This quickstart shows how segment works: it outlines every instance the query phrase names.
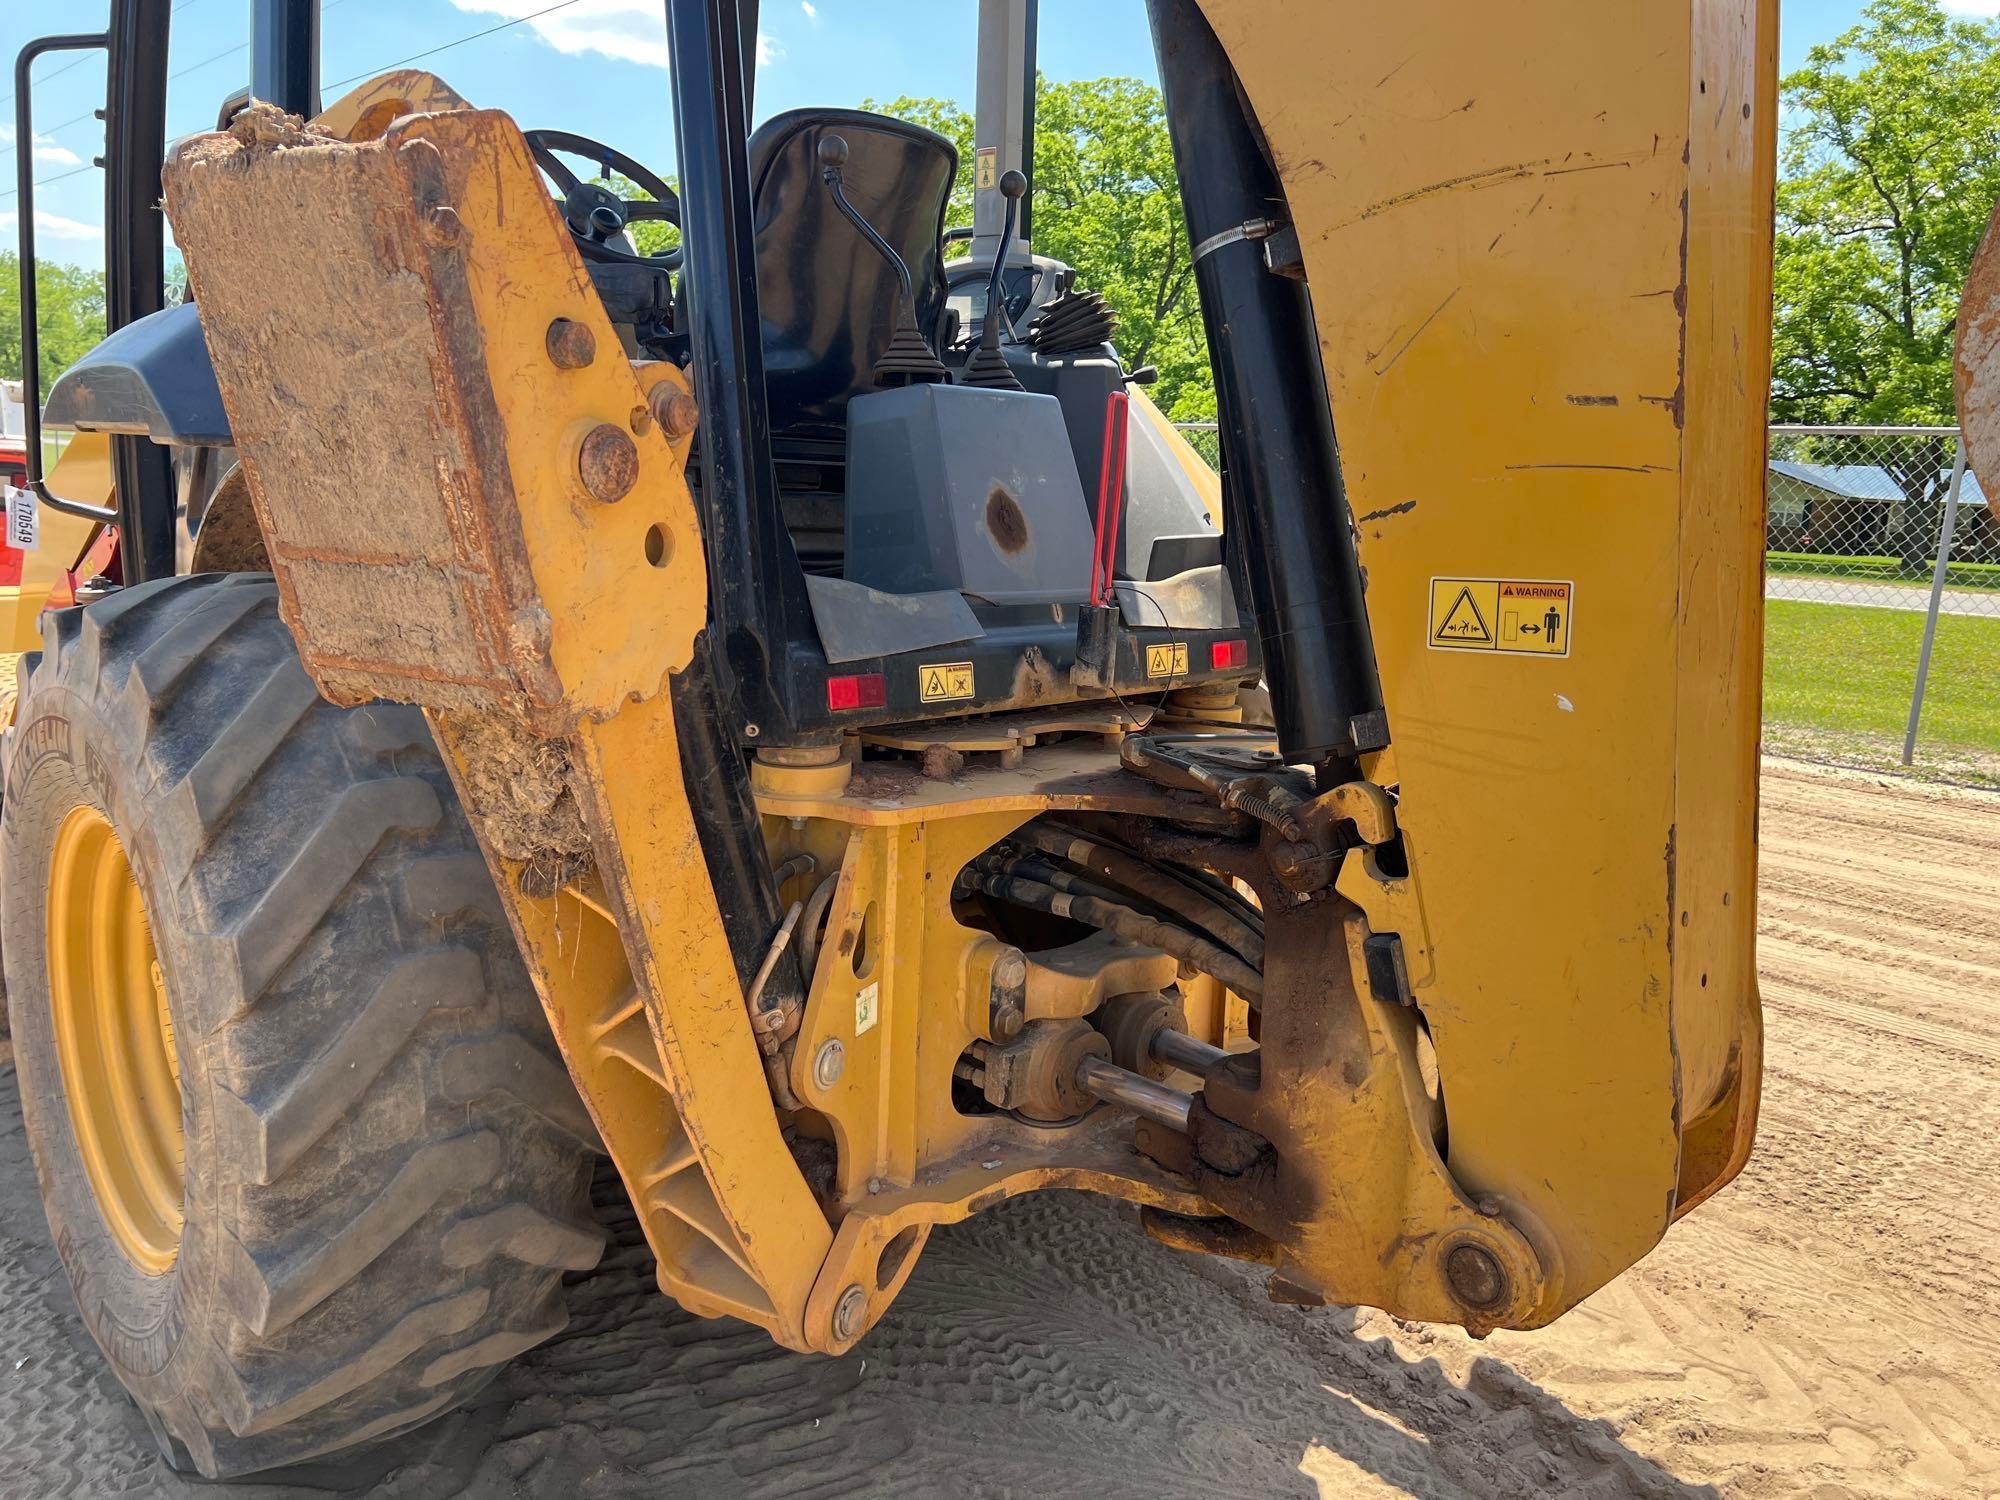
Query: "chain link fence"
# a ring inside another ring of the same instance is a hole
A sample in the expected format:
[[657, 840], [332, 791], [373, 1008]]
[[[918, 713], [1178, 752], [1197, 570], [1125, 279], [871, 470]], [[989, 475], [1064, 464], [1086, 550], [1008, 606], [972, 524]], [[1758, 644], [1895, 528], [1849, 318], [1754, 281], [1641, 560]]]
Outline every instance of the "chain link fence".
[[[1767, 472], [1765, 733], [1767, 749], [1870, 766], [1898, 764], [1953, 778], [2000, 784], [2000, 519], [1975, 474], [1964, 467], [1956, 428], [1776, 426], [1771, 429]], [[1216, 423], [1175, 424], [1211, 465], [1221, 464]]]
[[1217, 422], [1180, 422], [1173, 424], [1211, 467], [1219, 470], [1221, 463], [1220, 443]]
[[1772, 599], [1928, 611], [1934, 577], [1943, 566], [1941, 610], [2000, 618], [2000, 531], [1975, 473], [1958, 471], [1959, 438], [1955, 428], [1779, 427], [1770, 433], [1767, 523], [1767, 595]]

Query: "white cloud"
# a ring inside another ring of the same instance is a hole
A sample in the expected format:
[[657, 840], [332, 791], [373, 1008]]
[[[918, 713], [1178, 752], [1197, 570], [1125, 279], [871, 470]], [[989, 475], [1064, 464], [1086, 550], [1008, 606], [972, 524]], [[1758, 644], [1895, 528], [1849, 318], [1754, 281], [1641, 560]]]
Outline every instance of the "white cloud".
[[759, 32], [756, 39], [756, 61], [759, 66], [769, 65], [783, 60], [787, 54], [784, 45], [775, 37], [767, 33]]
[[[38, 209], [35, 215], [36, 234], [53, 238], [98, 240], [102, 238], [103, 226], [86, 223]], [[12, 236], [18, 223], [17, 210], [0, 211], [0, 232]]]
[[450, 0], [458, 11], [522, 21], [524, 28], [564, 55], [594, 54], [666, 69], [669, 64], [663, 5], [657, 0], [580, 0], [543, 16], [534, 13], [548, 8], [549, 0]]
[[818, 10], [811, 0], [801, 0], [801, 9], [808, 19], [816, 24], [818, 20]]
[[2000, 16], [2000, 0], [1945, 0], [1945, 9], [1950, 12], [1967, 15], [1990, 17]]
[[[82, 158], [74, 152], [48, 136], [38, 132], [33, 139], [32, 158], [37, 162], [58, 166], [75, 166], [81, 164]], [[11, 146], [17, 137], [13, 126], [0, 125], [0, 147]]]

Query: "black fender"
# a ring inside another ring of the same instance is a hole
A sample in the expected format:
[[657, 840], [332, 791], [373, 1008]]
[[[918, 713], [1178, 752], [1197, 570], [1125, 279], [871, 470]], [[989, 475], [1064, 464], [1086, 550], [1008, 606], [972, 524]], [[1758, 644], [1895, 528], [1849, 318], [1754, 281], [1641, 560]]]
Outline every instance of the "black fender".
[[195, 305], [185, 303], [139, 318], [108, 336], [60, 377], [48, 393], [43, 418], [45, 427], [150, 437], [156, 443], [208, 447], [234, 444]]

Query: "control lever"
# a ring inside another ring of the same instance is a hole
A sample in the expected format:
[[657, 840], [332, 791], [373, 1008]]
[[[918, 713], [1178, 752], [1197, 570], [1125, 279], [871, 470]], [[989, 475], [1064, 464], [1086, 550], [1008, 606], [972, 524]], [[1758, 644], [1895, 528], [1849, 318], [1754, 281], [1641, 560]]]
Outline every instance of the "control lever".
[[837, 207], [896, 273], [901, 287], [896, 326], [888, 346], [874, 364], [876, 383], [885, 386], [948, 381], [949, 374], [918, 329], [911, 274], [905, 261], [850, 202], [844, 193], [843, 170], [851, 148], [842, 136], [830, 132], [820, 137], [816, 150], [823, 182], [827, 185]]
[[1027, 178], [1017, 170], [1010, 170], [1000, 178], [999, 190], [1006, 201], [1005, 218], [989, 284], [984, 320], [979, 345], [965, 366], [962, 383], [975, 387], [1019, 391], [1023, 388], [1000, 351], [1000, 329], [1005, 315], [1002, 297], [1003, 276], [1015, 236], [1020, 201], [1027, 191]]

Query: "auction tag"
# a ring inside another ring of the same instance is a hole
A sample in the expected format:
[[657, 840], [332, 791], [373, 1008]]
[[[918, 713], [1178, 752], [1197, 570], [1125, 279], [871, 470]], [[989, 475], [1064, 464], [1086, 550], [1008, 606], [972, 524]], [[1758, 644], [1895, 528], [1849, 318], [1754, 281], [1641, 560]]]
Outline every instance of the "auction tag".
[[6, 544], [23, 552], [39, 550], [39, 505], [32, 491], [8, 487], [6, 491]]

